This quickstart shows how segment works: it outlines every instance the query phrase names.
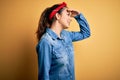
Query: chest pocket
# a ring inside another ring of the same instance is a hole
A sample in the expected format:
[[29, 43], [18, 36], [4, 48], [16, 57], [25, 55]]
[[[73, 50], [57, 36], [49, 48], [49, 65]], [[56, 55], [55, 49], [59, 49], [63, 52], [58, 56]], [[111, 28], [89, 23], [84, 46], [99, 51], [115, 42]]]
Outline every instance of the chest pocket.
[[67, 56], [66, 50], [65, 52], [65, 48], [59, 47], [55, 47], [54, 46], [53, 51], [54, 58], [58, 59], [59, 58], [63, 58], [66, 54]]
[[55, 63], [59, 63], [59, 65], [64, 65], [68, 64], [68, 55], [65, 49], [66, 48], [64, 48], [60, 46], [56, 46], [58, 47], [54, 47], [53, 50], [53, 59]]
[[73, 53], [74, 50], [73, 47], [72, 43], [66, 43], [66, 47], [69, 52], [69, 53]]

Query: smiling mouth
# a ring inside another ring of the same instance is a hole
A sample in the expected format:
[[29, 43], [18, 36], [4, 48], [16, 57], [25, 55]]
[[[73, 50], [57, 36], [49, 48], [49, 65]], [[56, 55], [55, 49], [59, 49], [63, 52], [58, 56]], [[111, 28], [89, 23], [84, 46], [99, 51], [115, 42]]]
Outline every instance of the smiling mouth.
[[68, 22], [68, 25], [70, 25], [70, 22]]

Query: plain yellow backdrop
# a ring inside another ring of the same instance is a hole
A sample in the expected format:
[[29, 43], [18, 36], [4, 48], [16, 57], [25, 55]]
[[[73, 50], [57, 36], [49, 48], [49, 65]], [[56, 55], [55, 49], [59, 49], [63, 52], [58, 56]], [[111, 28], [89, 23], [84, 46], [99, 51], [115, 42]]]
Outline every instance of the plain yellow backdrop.
[[[91, 31], [91, 37], [87, 39], [78, 42], [74, 42], [75, 58], [75, 68], [76, 80], [120, 80], [120, 27], [120, 0], [65, 0], [63, 1], [67, 2], [69, 8], [76, 9], [83, 13], [90, 25]], [[35, 50], [35, 49], [37, 42], [36, 36], [35, 32], [36, 32], [39, 19], [41, 13], [45, 8], [50, 6], [54, 4], [64, 2], [60, 0], [6, 0], [0, 0], [0, 80], [37, 80], [38, 65], [37, 58], [37, 54]], [[77, 22], [73, 19], [69, 29], [71, 31], [78, 31], [79, 29]]]

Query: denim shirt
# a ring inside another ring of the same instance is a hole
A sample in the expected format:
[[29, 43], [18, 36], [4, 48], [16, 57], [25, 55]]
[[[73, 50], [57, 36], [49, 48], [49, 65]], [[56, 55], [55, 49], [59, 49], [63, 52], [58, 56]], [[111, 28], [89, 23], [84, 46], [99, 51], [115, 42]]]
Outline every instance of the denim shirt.
[[80, 30], [77, 32], [72, 32], [64, 30], [62, 30], [61, 35], [61, 37], [58, 37], [56, 33], [55, 33], [49, 28], [46, 29], [46, 33], [43, 35], [36, 48], [38, 55], [38, 80], [75, 80], [74, 67], [74, 51], [72, 42], [75, 41], [83, 40], [84, 39], [90, 36], [90, 31], [89, 26], [84, 16], [80, 12], [80, 14], [74, 17], [77, 21], [80, 27]]

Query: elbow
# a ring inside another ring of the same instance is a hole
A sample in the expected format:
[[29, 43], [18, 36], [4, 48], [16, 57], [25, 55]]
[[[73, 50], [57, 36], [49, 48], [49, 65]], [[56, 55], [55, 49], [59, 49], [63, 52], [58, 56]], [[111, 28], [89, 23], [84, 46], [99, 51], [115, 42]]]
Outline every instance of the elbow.
[[87, 37], [90, 37], [91, 35], [91, 33], [89, 32]]
[[91, 35], [92, 34], [88, 34], [85, 38], [89, 38]]
[[84, 34], [84, 39], [87, 38], [88, 38], [92, 35], [91, 34], [90, 32]]
[[87, 33], [87, 37], [90, 37], [91, 35], [91, 33], [90, 28]]

